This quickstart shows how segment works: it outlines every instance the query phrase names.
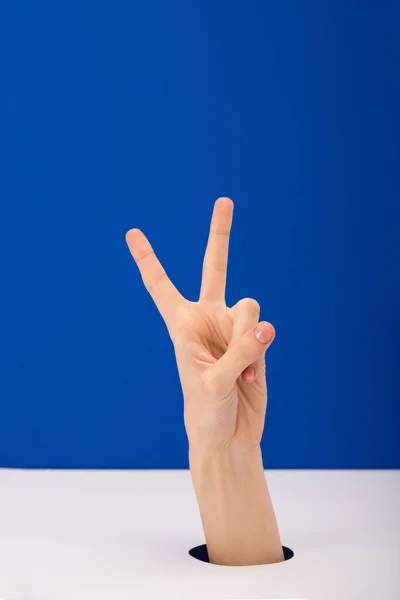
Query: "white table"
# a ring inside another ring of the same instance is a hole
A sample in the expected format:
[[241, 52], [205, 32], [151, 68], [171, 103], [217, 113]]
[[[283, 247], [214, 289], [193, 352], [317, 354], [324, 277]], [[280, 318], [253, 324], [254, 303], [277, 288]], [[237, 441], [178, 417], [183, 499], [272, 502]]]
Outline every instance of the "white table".
[[46, 471], [0, 470], [0, 597], [24, 600], [182, 600], [288, 598], [304, 598], [310, 600], [394, 600], [400, 596], [400, 471], [267, 471], [266, 474], [275, 508], [283, 545], [292, 548], [295, 554], [291, 560], [274, 565], [239, 567], [218, 566], [196, 560], [188, 554], [188, 549], [205, 542], [189, 471]]

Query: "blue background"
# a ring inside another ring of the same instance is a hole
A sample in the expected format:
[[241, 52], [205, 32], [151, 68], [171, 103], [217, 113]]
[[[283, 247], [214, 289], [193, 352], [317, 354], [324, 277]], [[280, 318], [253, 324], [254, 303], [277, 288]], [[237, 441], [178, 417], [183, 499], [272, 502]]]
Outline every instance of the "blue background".
[[268, 355], [269, 403], [263, 445], [266, 468], [400, 468], [398, 431], [400, 411], [399, 359], [400, 355], [399, 124], [400, 2], [217, 0], [4, 1], [0, 5], [0, 256], [0, 465], [19, 467], [187, 468], [188, 464], [181, 392], [171, 340], [125, 245], [125, 230], [137, 226], [145, 232], [174, 283], [190, 301], [198, 298], [202, 261], [213, 203], [218, 196], [228, 195], [236, 202], [229, 258], [227, 305], [247, 296], [256, 298], [262, 306], [261, 318], [273, 322], [278, 335]]

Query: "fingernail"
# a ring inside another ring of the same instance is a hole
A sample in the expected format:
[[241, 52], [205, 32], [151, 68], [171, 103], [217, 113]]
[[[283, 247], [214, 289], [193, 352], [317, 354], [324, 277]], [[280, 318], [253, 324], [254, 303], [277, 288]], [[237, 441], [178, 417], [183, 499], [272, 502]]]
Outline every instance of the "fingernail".
[[264, 325], [258, 324], [254, 330], [255, 337], [262, 343], [265, 344], [269, 342], [272, 338], [273, 334], [272, 328], [267, 325]]
[[248, 367], [246, 371], [245, 378], [245, 380], [250, 382], [254, 380], [255, 376], [255, 371], [254, 367]]

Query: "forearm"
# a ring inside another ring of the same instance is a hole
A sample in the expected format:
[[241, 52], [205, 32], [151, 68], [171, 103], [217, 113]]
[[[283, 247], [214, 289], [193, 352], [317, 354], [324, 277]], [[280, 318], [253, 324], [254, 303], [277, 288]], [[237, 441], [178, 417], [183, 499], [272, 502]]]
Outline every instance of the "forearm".
[[222, 565], [248, 565], [273, 563], [284, 560], [278, 528], [263, 468], [261, 448], [249, 452], [228, 450], [207, 456], [190, 448], [189, 457], [191, 474], [202, 520], [210, 562]]

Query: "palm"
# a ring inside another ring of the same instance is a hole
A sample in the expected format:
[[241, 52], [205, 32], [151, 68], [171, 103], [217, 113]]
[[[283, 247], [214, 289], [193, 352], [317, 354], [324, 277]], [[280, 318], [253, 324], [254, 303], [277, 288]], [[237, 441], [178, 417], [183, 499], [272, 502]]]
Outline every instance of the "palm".
[[259, 304], [252, 299], [244, 299], [231, 308], [225, 305], [225, 291], [229, 238], [232, 220], [233, 204], [230, 199], [222, 198], [216, 201], [211, 222], [209, 238], [204, 259], [199, 302], [190, 302], [181, 295], [169, 279], [146, 238], [140, 230], [130, 230], [127, 235], [127, 241], [132, 254], [139, 268], [145, 285], [164, 319], [174, 346], [179, 374], [185, 401], [185, 426], [190, 440], [209, 438], [211, 445], [235, 443], [247, 447], [259, 445], [263, 429], [267, 399], [265, 372], [265, 362], [263, 358], [252, 365], [256, 376], [250, 379], [251, 369], [245, 369], [239, 378], [231, 380], [228, 386], [210, 393], [210, 382], [213, 371], [212, 366], [223, 357], [231, 343], [259, 321]]
[[[175, 343], [177, 362], [183, 390], [188, 399], [185, 412], [185, 421], [189, 436], [192, 429], [197, 429], [207, 416], [211, 406], [217, 413], [220, 430], [217, 434], [226, 443], [234, 441], [241, 445], [255, 446], [260, 442], [264, 421], [266, 405], [265, 361], [259, 361], [256, 365], [256, 376], [251, 383], [246, 380], [246, 372], [239, 378], [234, 380], [233, 385], [227, 394], [223, 391], [216, 402], [214, 396], [207, 402], [208, 397], [203, 388], [199, 383], [207, 372], [211, 365], [216, 363], [225, 353], [231, 342], [235, 333], [234, 316], [235, 308], [198, 302], [190, 304], [185, 310], [185, 316], [181, 315], [182, 335]], [[258, 322], [257, 305], [252, 304], [254, 325]]]

